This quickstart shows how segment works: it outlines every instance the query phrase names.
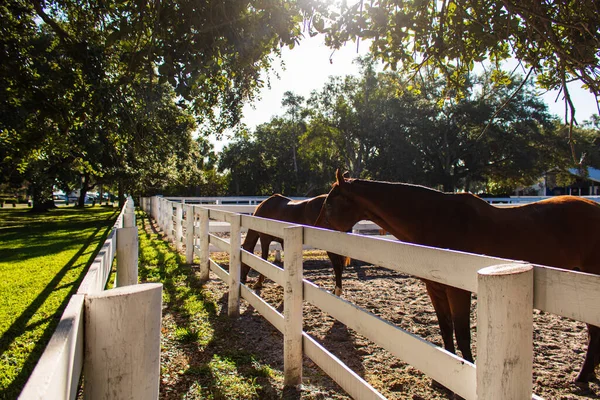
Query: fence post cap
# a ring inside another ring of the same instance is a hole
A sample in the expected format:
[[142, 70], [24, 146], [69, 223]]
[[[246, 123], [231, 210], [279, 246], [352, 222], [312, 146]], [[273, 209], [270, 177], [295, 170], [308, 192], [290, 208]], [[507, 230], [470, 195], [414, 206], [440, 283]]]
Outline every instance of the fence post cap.
[[507, 275], [523, 273], [529, 272], [533, 269], [533, 265], [525, 263], [512, 263], [510, 264], [505, 264], [489, 266], [478, 270], [478, 275], [494, 276], [499, 275]]
[[142, 284], [124, 286], [99, 292], [88, 294], [86, 299], [90, 300], [93, 299], [107, 298], [117, 296], [125, 296], [137, 293], [161, 289], [162, 291], [163, 283], [140, 283]]

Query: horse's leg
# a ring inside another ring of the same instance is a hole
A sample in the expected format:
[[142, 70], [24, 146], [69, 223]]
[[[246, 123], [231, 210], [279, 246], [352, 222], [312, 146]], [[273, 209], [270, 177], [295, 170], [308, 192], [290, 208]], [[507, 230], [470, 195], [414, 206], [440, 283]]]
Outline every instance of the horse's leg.
[[426, 288], [437, 316], [441, 334], [445, 349], [450, 352], [455, 354], [455, 348], [453, 338], [453, 325], [450, 307], [446, 291], [447, 287], [441, 284], [425, 280]]
[[[242, 246], [243, 249], [251, 253], [253, 253], [257, 242], [259, 238], [258, 232], [253, 230], [248, 230]], [[246, 283], [247, 279], [248, 271], [249, 273], [250, 268], [247, 264], [243, 263], [241, 265], [241, 275], [240, 277], [241, 283]]]
[[[262, 234], [260, 235], [261, 247], [261, 256], [264, 260], [268, 260], [269, 250], [270, 244], [273, 238], [268, 235]], [[264, 275], [260, 274], [253, 288], [257, 290], [261, 289], [265, 278]]]
[[575, 383], [581, 386], [587, 386], [588, 382], [596, 378], [595, 371], [595, 367], [598, 365], [600, 353], [600, 327], [588, 324], [588, 347], [585, 359], [582, 368], [575, 381]]
[[474, 362], [471, 350], [470, 329], [470, 317], [471, 293], [462, 289], [452, 288], [448, 287], [447, 292], [450, 308], [458, 348], [461, 352], [463, 358], [470, 362]]
[[344, 267], [347, 266], [349, 259], [346, 257], [333, 253], [327, 252], [332, 264], [334, 272], [335, 278], [335, 295], [341, 296], [342, 292], [342, 276]]

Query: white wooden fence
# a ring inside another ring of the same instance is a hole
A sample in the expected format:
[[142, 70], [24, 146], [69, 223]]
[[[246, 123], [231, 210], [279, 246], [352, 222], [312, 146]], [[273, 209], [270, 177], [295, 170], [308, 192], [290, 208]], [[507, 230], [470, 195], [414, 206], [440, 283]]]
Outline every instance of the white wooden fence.
[[[83, 393], [85, 399], [158, 399], [160, 368], [160, 337], [162, 294], [162, 284], [157, 283], [137, 284], [138, 238], [133, 201], [129, 197], [112, 230], [82, 281], [77, 293], [72, 296], [50, 341], [20, 395], [19, 400], [42, 399], [76, 399], [82, 372], [84, 380]], [[105, 290], [116, 253], [117, 262], [116, 289]]]
[[[382, 395], [302, 330], [302, 302], [307, 301], [466, 399], [515, 399], [538, 398], [532, 391], [533, 337], [533, 308], [600, 326], [600, 276], [523, 263], [504, 259], [414, 245], [392, 240], [331, 231], [238, 214], [199, 205], [187, 205], [158, 197], [142, 198], [141, 205], [159, 224], [170, 240], [174, 240], [185, 225], [186, 259], [191, 263], [194, 255], [199, 256], [202, 279], [208, 279], [210, 269], [229, 285], [228, 315], [238, 316], [240, 296], [284, 334], [284, 379], [286, 385], [300, 385], [302, 374], [302, 354], [308, 356], [353, 397], [359, 399], [382, 399]], [[350, 303], [302, 279], [302, 245], [307, 245], [347, 256], [404, 273], [471, 291], [478, 294], [477, 366]], [[283, 270], [240, 247], [241, 228], [251, 229], [283, 238], [286, 246]], [[241, 261], [284, 287], [284, 311], [282, 315], [239, 281]], [[230, 254], [229, 271], [224, 270], [209, 257], [209, 243]], [[231, 239], [226, 240], [209, 233], [209, 219], [230, 223]], [[181, 219], [184, 206], [186, 211], [185, 221]]]

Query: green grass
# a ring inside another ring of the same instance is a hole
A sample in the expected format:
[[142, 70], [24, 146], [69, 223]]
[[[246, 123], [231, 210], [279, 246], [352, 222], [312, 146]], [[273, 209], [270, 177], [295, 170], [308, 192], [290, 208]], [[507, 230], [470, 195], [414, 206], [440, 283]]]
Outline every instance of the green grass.
[[[244, 349], [238, 349], [231, 344], [244, 342], [244, 338], [234, 327], [235, 321], [228, 317], [221, 309], [223, 305], [216, 300], [211, 292], [204, 288], [198, 277], [197, 269], [185, 263], [185, 257], [164, 241], [156, 234], [141, 228], [139, 238], [139, 266], [140, 282], [163, 282], [163, 318], [167, 313], [171, 322], [167, 323], [163, 319], [163, 334], [161, 363], [161, 377], [170, 379], [177, 374], [180, 380], [186, 380], [186, 391], [178, 393], [178, 398], [193, 399], [250, 399], [273, 398], [272, 388], [268, 395], [264, 392], [266, 387], [278, 386], [283, 380], [283, 373], [261, 363], [258, 356]], [[144, 212], [138, 212], [137, 217], [138, 225], [142, 227], [147, 226], [148, 218]], [[178, 364], [172, 354], [188, 355], [184, 364]]]
[[38, 214], [32, 213], [27, 209], [0, 209], [0, 399], [13, 399], [17, 397], [50, 338], [70, 297], [76, 290], [88, 267], [103, 243], [118, 214], [117, 209], [104, 207], [86, 207], [85, 209], [61, 208]]

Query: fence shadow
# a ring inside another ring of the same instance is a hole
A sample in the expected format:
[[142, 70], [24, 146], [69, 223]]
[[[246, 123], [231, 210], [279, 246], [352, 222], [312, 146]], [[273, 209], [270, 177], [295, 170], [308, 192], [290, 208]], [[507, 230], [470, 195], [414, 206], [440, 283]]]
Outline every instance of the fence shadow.
[[[20, 372], [6, 388], [0, 392], [0, 398], [8, 398], [15, 397], [22, 389], [59, 323], [62, 314], [71, 297], [75, 293], [93, 261], [102, 248], [106, 239], [112, 228], [110, 223], [107, 227], [100, 226], [88, 237], [77, 252], [45, 287], [40, 293], [12, 324], [0, 338], [0, 357], [4, 354], [18, 337], [33, 329], [49, 319], [51, 320], [46, 328], [29, 353]], [[66, 287], [71, 288], [53, 315], [44, 320], [38, 321], [34, 324], [27, 325], [48, 298], [54, 291]], [[67, 272], [74, 268], [76, 262], [85, 252], [89, 251], [89, 247], [97, 238], [100, 233], [99, 243], [93, 251], [85, 265], [72, 283], [60, 285]], [[116, 210], [106, 221], [115, 220]]]
[[[150, 247], [141, 251], [139, 273], [141, 281], [158, 280], [163, 283], [163, 297], [164, 301], [163, 318], [167, 315], [176, 321], [176, 331], [190, 333], [185, 337], [174, 341], [168, 346], [175, 346], [186, 354], [188, 364], [186, 369], [178, 378], [177, 386], [190, 389], [197, 381], [204, 390], [208, 390], [216, 398], [226, 398], [230, 396], [219, 382], [220, 377], [214, 375], [211, 364], [215, 360], [226, 360], [235, 364], [238, 375], [247, 382], [257, 382], [260, 386], [259, 399], [281, 398], [281, 394], [259, 365], [263, 360], [262, 356], [245, 341], [244, 324], [227, 317], [227, 295], [216, 298], [205, 288], [205, 284], [198, 279], [199, 273], [197, 266], [186, 264], [184, 256], [176, 251], [173, 246], [165, 242], [151, 239], [160, 239], [162, 234], [144, 212], [139, 212], [137, 220], [143, 228], [139, 235], [150, 241], [144, 245]], [[161, 399], [174, 398], [181, 398], [182, 393], [173, 393], [168, 386], [161, 381], [160, 394]], [[207, 330], [212, 332], [210, 339], [206, 341], [198, 331], [204, 331], [200, 324], [207, 324]], [[146, 265], [144, 251], [151, 253], [157, 265]], [[186, 308], [192, 301], [203, 304], [192, 309], [203, 309], [195, 313]]]

